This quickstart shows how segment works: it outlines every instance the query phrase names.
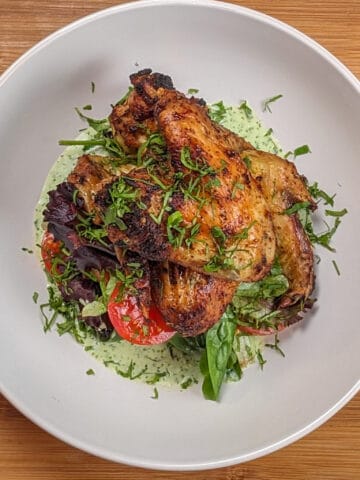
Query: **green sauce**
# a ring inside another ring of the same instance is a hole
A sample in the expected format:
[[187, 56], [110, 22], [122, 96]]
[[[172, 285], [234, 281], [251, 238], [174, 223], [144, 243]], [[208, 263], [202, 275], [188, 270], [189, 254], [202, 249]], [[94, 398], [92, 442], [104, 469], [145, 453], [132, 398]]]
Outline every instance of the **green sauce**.
[[227, 107], [226, 112], [221, 124], [247, 140], [249, 142], [257, 149], [276, 154], [282, 154], [282, 150], [280, 145], [276, 138], [272, 135], [272, 130], [264, 127], [256, 116], [253, 111], [249, 117], [246, 114], [244, 110], [239, 107]]
[[[189, 354], [182, 353], [174, 348], [170, 349], [167, 345], [161, 345], [146, 347], [133, 345], [116, 337], [106, 342], [102, 342], [92, 335], [84, 335], [83, 340], [84, 349], [120, 376], [135, 380], [140, 380], [147, 383], [165, 386], [175, 386], [185, 389], [201, 380], [201, 374], [199, 368], [199, 360], [200, 354], [196, 352]], [[267, 129], [263, 127], [253, 112], [249, 118], [240, 107], [227, 107], [221, 124], [243, 137], [259, 149], [273, 153], [282, 153], [281, 147], [278, 142]], [[36, 244], [40, 244], [44, 232], [43, 217], [43, 212], [48, 200], [48, 193], [64, 180], [74, 167], [78, 157], [84, 153], [83, 146], [70, 146], [65, 149], [52, 167], [44, 184], [35, 212], [34, 222]], [[241, 368], [256, 360], [256, 352], [262, 349], [264, 343], [262, 337], [248, 336], [241, 336], [236, 338], [236, 350]], [[96, 132], [91, 128], [87, 128], [76, 139], [83, 140], [92, 138]], [[93, 148], [90, 153], [107, 155], [101, 148]]]

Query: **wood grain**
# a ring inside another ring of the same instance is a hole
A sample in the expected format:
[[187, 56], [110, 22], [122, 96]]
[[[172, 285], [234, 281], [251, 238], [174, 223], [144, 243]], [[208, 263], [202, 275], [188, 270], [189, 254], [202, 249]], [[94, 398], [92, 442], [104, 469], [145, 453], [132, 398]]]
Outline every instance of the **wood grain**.
[[[236, 480], [301, 480], [360, 479], [360, 393], [350, 403], [324, 425], [306, 437], [292, 445], [265, 457], [237, 466], [205, 472], [173, 473], [144, 470], [112, 463], [92, 456], [71, 447], [52, 437], [33, 424], [13, 408], [6, 399], [0, 396], [0, 480], [51, 479], [55, 480], [72, 479], [80, 480], [107, 479], [141, 480], [147, 478], [157, 479]], [[342, 61], [356, 75], [360, 78], [360, 0], [333, 1], [281, 0], [274, 1], [258, 0], [232, 2], [264, 12], [290, 24], [316, 40]], [[93, 12], [123, 2], [107, 0], [0, 0], [0, 72], [4, 71], [10, 64], [29, 48], [50, 33], [76, 19]]]

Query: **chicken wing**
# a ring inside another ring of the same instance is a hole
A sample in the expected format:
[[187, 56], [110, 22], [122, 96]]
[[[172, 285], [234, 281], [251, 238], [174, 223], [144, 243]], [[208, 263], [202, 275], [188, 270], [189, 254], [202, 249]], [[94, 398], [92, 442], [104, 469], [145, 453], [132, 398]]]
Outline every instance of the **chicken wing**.
[[243, 158], [247, 158], [251, 174], [259, 184], [271, 212], [277, 243], [277, 255], [284, 274], [288, 278], [290, 287], [281, 300], [279, 307], [284, 308], [307, 299], [313, 290], [314, 282], [314, 262], [312, 246], [306, 234], [296, 213], [288, 215], [285, 211], [297, 203], [306, 202], [313, 210], [317, 207], [303, 181], [298, 173], [294, 164], [273, 154], [254, 150], [246, 150], [241, 153]]
[[196, 336], [206, 331], [216, 323], [224, 312], [227, 306], [231, 301], [238, 284], [233, 282], [200, 273], [170, 262], [151, 263], [151, 290], [153, 299], [167, 322], [183, 336]]

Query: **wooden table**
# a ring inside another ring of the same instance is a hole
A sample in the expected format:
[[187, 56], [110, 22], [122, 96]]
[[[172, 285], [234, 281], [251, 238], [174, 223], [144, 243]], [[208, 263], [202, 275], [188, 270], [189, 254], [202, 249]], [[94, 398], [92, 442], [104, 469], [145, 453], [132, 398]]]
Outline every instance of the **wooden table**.
[[[360, 479], [360, 393], [349, 404], [324, 425], [303, 439], [290, 446], [263, 458], [237, 466], [205, 472], [175, 473], [149, 471], [112, 463], [89, 455], [73, 448], [52, 437], [33, 424], [13, 408], [6, 399], [0, 396], [0, 480], [21, 479], [64, 479], [85, 480], [100, 479], [183, 479], [266, 480], [283, 478], [284, 480], [327, 479], [355, 480]], [[233, 2], [264, 12], [290, 24], [316, 40], [341, 60], [356, 75], [360, 78], [360, 0], [322, 0], [318, 1], [294, 0], [239, 0]], [[0, 73], [29, 48], [50, 33], [68, 23], [87, 14], [123, 2], [114, 0], [0, 0]]]

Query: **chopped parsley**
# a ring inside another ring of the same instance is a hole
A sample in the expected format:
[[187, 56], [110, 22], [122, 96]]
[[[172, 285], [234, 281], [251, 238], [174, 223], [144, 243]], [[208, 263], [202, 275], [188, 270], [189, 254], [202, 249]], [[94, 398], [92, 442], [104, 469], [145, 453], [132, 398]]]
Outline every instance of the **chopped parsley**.
[[323, 190], [319, 188], [318, 182], [313, 182], [315, 183], [309, 186], [308, 187], [309, 192], [314, 199], [319, 200], [323, 200], [325, 205], [329, 205], [333, 207], [334, 205], [334, 199], [336, 195], [337, 194], [335, 194], [331, 196], [328, 194]]
[[21, 249], [24, 253], [25, 252], [29, 254], [33, 254], [34, 253], [33, 250], [26, 247], [22, 247]]
[[307, 145], [302, 145], [302, 146], [295, 148], [293, 152], [294, 158], [295, 158], [302, 155], [306, 154], [311, 153], [310, 147]]
[[306, 201], [304, 202], [300, 202], [296, 203], [291, 207], [285, 210], [284, 210], [283, 214], [290, 215], [291, 215], [299, 211], [299, 210], [308, 208], [310, 206], [310, 202]]
[[251, 119], [253, 117], [253, 113], [252, 110], [247, 103], [246, 99], [245, 101], [242, 102], [239, 107], [240, 110], [244, 111], [246, 118]]
[[278, 334], [275, 335], [274, 344], [270, 344], [266, 343], [265, 346], [266, 347], [271, 348], [271, 349], [276, 351], [277, 352], [283, 357], [285, 357], [285, 355], [283, 351], [279, 346], [280, 341], [278, 337]]
[[266, 362], [267, 362], [263, 357], [260, 349], [257, 349], [256, 354], [259, 365], [262, 371]]
[[[328, 217], [333, 218], [334, 222], [331, 226], [325, 222], [325, 230], [322, 232], [315, 232], [310, 209], [308, 204], [307, 206], [305, 201], [303, 207], [300, 206], [297, 210], [297, 213], [302, 224], [312, 244], [317, 244], [322, 246], [330, 251], [335, 252], [335, 250], [331, 244], [332, 239], [341, 223], [342, 217], [348, 213], [347, 209], [345, 208], [341, 210], [334, 210], [326, 209], [324, 214]], [[315, 200], [322, 201], [327, 205], [334, 206], [334, 199], [335, 195], [330, 195], [320, 188], [317, 182], [312, 185], [308, 186], [309, 192]]]
[[341, 274], [339, 268], [335, 260], [332, 260], [332, 263], [335, 269], [335, 270], [339, 277]]
[[75, 227], [78, 234], [82, 237], [91, 241], [98, 242], [107, 248], [109, 246], [109, 242], [104, 240], [107, 236], [106, 230], [104, 227], [96, 226], [93, 222], [94, 215], [90, 214], [86, 214], [85, 211], [83, 216], [78, 212], [77, 217], [78, 222]]
[[334, 210], [330, 210], [326, 209], [325, 211], [325, 215], [328, 216], [337, 217], [341, 217], [348, 213], [347, 209], [345, 208], [343, 209], [338, 211]]
[[[253, 223], [243, 229], [238, 233], [228, 238], [220, 227], [212, 227], [210, 231], [216, 247], [217, 252], [203, 268], [204, 272], [209, 273], [218, 271], [222, 269], [227, 270], [235, 268], [234, 255], [237, 251], [243, 250], [239, 246], [240, 242], [248, 237], [249, 231], [255, 223]], [[224, 243], [228, 240], [230, 240], [232, 244], [230, 247], [226, 248]], [[246, 265], [241, 268], [245, 268], [248, 266]]]
[[154, 386], [153, 393], [154, 391], [153, 396], [149, 397], [153, 399], [157, 399], [159, 398], [158, 389], [155, 387]]
[[209, 106], [209, 115], [212, 120], [218, 123], [221, 123], [225, 116], [227, 111], [227, 106], [226, 108], [222, 100], [218, 102], [213, 104]]
[[50, 331], [52, 327], [55, 323], [59, 315], [65, 318], [65, 322], [73, 324], [77, 317], [79, 312], [79, 308], [77, 304], [72, 303], [64, 301], [60, 294], [56, 291], [54, 287], [50, 285], [47, 287], [48, 293], [48, 302], [40, 305], [40, 311], [42, 315], [43, 319], [43, 327], [45, 332]]
[[183, 166], [192, 171], [198, 173], [202, 177], [208, 175], [213, 175], [217, 173], [213, 168], [206, 164], [206, 162], [200, 160], [194, 160], [191, 158], [190, 151], [188, 147], [182, 147], [180, 154], [180, 160]]
[[264, 112], [267, 111], [271, 113], [272, 113], [272, 111], [270, 107], [270, 104], [278, 100], [284, 96], [281, 93], [270, 98], [267, 98], [263, 103], [263, 110]]
[[110, 200], [110, 204], [106, 211], [104, 218], [104, 222], [105, 226], [112, 224], [114, 224], [121, 230], [126, 230], [127, 226], [123, 220], [124, 214], [131, 212], [132, 205], [137, 201], [139, 190], [128, 184], [124, 178], [121, 177], [113, 183], [109, 190]]

